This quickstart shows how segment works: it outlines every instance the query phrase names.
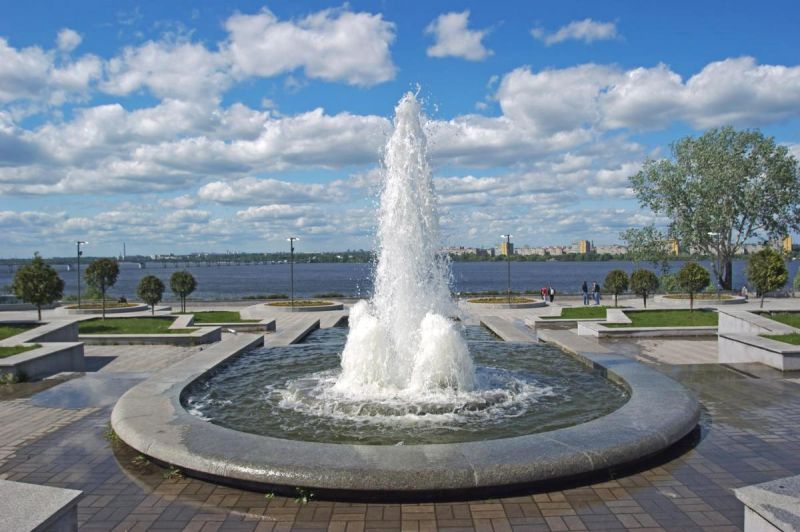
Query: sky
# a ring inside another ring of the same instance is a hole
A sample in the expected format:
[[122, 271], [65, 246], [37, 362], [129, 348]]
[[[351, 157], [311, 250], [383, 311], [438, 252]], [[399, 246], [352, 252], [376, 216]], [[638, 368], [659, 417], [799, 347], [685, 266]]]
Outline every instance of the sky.
[[800, 158], [800, 5], [795, 1], [496, 1], [270, 2], [84, 0], [77, 2], [31, 0], [4, 3], [0, 26], [0, 257], [73, 255], [76, 240], [89, 240], [86, 255], [118, 255], [124, 242], [129, 254], [284, 250], [287, 236], [299, 236], [298, 251], [369, 249], [374, 243], [376, 198], [380, 187], [382, 149], [391, 131], [394, 106], [405, 91], [417, 92], [423, 103], [429, 155], [439, 200], [444, 245], [496, 246], [504, 233], [513, 233], [516, 246], [566, 244], [581, 239], [616, 244], [622, 229], [667, 221], [639, 208], [627, 181], [646, 159], [668, 157], [672, 141], [716, 127], [759, 128]]

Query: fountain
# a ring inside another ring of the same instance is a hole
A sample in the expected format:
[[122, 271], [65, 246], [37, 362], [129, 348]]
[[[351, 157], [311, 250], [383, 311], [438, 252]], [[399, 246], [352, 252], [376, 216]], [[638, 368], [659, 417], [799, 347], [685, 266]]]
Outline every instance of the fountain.
[[129, 391], [115, 407], [111, 422], [122, 439], [141, 452], [207, 478], [253, 487], [290, 490], [301, 485], [334, 496], [370, 496], [375, 493], [417, 497], [502, 489], [594, 472], [631, 462], [660, 451], [684, 437], [697, 424], [698, 406], [684, 389], [666, 377], [627, 358], [571, 347], [573, 357], [548, 344], [509, 344], [463, 325], [449, 289], [449, 262], [437, 254], [439, 239], [437, 204], [417, 99], [409, 92], [397, 103], [394, 132], [386, 146], [377, 238], [378, 249], [373, 297], [351, 307], [349, 333], [325, 331], [321, 340], [285, 347], [252, 348], [256, 339], [239, 338], [218, 345], [173, 366]]

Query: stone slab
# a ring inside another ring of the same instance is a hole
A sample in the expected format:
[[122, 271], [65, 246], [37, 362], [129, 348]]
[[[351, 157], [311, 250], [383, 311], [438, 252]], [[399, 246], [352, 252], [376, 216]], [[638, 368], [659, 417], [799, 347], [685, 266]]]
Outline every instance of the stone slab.
[[80, 341], [88, 345], [169, 345], [187, 346], [219, 342], [221, 338], [221, 327], [199, 327], [195, 332], [184, 334], [84, 334], [79, 336]]
[[495, 316], [485, 316], [480, 319], [480, 324], [488, 329], [505, 341], [519, 343], [534, 343], [538, 341], [535, 332], [526, 327], [501, 317]]
[[582, 322], [578, 324], [578, 335], [602, 338], [641, 337], [686, 337], [715, 336], [717, 333], [717, 327], [707, 327], [703, 326], [687, 327], [627, 327], [613, 328], [604, 326], [602, 322]]
[[45, 322], [22, 320], [0, 320], [0, 324], [34, 324], [39, 326], [0, 341], [0, 346], [13, 346], [26, 343], [61, 342], [74, 342], [78, 341], [78, 320], [57, 320]]
[[269, 346], [281, 346], [290, 345], [298, 343], [315, 330], [320, 328], [320, 320], [312, 317], [299, 315], [293, 319], [280, 320], [275, 334], [271, 334], [266, 341]]
[[745, 506], [745, 532], [754, 532], [762, 530], [793, 531], [800, 530], [800, 475], [798, 475], [733, 490], [736, 496]]
[[720, 334], [744, 334], [751, 335], [772, 334], [777, 335], [795, 333], [800, 332], [800, 330], [751, 311], [723, 309], [719, 311], [719, 324], [718, 329]]
[[18, 532], [33, 531], [64, 532], [77, 531], [77, 503], [82, 494], [81, 491], [2, 480], [0, 480], [0, 525], [3, 530]]

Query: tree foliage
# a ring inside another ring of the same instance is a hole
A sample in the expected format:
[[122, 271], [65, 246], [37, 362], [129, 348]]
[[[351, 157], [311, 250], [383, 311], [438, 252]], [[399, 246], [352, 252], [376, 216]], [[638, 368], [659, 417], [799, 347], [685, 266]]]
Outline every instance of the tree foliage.
[[170, 285], [172, 292], [180, 298], [181, 302], [181, 311], [186, 313], [186, 299], [196, 288], [197, 284], [193, 275], [186, 271], [178, 271], [173, 274], [170, 279]]
[[63, 296], [64, 282], [53, 268], [46, 263], [39, 254], [36, 252], [31, 263], [21, 267], [16, 271], [11, 287], [13, 293], [22, 301], [36, 305], [39, 319], [41, 321], [41, 306], [51, 304]]
[[641, 204], [658, 214], [666, 215], [671, 220], [669, 233], [676, 236], [682, 245], [713, 257], [713, 268], [720, 285], [727, 290], [732, 288], [731, 258], [742, 250], [745, 242], [758, 236], [781, 238], [793, 230], [800, 231], [800, 185], [798, 163], [785, 146], [777, 145], [774, 139], [756, 130], [737, 131], [730, 127], [709, 130], [698, 138], [686, 137], [672, 144], [672, 160], [647, 160], [640, 172], [630, 177], [633, 189]]
[[154, 308], [162, 299], [165, 288], [164, 283], [157, 277], [153, 275], [147, 275], [141, 279], [137, 287], [137, 293], [138, 297], [151, 306], [151, 314], [154, 314]]
[[765, 248], [751, 255], [748, 260], [747, 269], [747, 277], [761, 296], [761, 307], [763, 308], [765, 293], [782, 288], [787, 282], [789, 273], [782, 254], [770, 247]]
[[657, 275], [650, 270], [644, 269], [637, 269], [631, 274], [630, 281], [631, 288], [634, 293], [643, 297], [644, 308], [646, 308], [648, 295], [652, 294], [659, 286], [659, 279]]
[[652, 263], [653, 267], [661, 269], [662, 274], [666, 274], [669, 270], [669, 240], [668, 235], [660, 231], [652, 224], [641, 228], [630, 228], [620, 233], [620, 237], [626, 244], [628, 258], [634, 263], [634, 268], [638, 269], [641, 262], [648, 262]]
[[604, 287], [606, 291], [611, 292], [614, 296], [614, 305], [616, 308], [618, 295], [627, 290], [629, 281], [626, 272], [620, 269], [614, 269], [608, 273], [604, 281]]
[[709, 272], [704, 268], [695, 262], [689, 261], [680, 269], [677, 275], [677, 282], [680, 287], [690, 295], [690, 310], [693, 311], [694, 295], [704, 290], [709, 284], [710, 280]]
[[97, 290], [101, 293], [102, 310], [102, 318], [105, 319], [106, 299], [106, 291], [116, 283], [119, 273], [119, 266], [116, 259], [102, 258], [91, 262], [84, 273], [85, 280], [89, 286]]

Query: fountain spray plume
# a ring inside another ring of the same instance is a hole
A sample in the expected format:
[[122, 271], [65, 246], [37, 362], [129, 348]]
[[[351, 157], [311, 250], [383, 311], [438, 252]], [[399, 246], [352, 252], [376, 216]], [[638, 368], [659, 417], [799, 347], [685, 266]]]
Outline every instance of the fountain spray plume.
[[440, 247], [437, 202], [427, 158], [426, 138], [420, 121], [421, 109], [415, 95], [408, 92], [395, 107], [394, 131], [387, 144], [384, 159], [384, 177], [379, 210], [378, 245], [374, 295], [369, 302], [358, 302], [350, 312], [350, 331], [342, 356], [342, 372], [335, 386], [337, 390], [369, 396], [393, 395], [404, 392], [419, 393], [436, 393], [471, 390], [474, 386], [474, 367], [459, 325], [449, 319], [458, 313], [449, 291], [449, 263], [438, 252]]

